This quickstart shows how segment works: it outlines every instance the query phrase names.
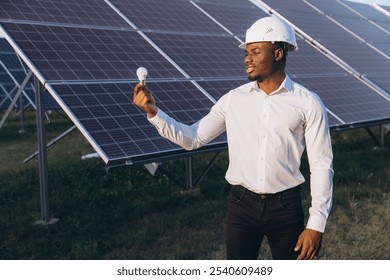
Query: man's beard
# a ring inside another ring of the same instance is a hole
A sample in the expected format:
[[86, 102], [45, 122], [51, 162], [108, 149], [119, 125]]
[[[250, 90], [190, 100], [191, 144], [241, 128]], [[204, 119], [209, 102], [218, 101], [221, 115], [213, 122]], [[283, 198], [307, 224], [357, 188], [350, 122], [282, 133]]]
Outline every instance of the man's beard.
[[263, 78], [259, 75], [254, 76], [250, 76], [248, 75], [247, 77], [249, 81], [255, 81], [262, 82], [263, 80]]

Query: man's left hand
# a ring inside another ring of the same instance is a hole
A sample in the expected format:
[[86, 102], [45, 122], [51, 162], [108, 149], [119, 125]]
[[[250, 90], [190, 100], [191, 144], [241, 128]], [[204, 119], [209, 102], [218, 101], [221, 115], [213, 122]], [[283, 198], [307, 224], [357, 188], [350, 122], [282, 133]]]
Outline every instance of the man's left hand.
[[298, 239], [297, 243], [294, 249], [296, 252], [300, 251], [300, 252], [297, 258], [299, 260], [309, 260], [314, 259], [317, 255], [321, 245], [322, 233], [311, 229], [306, 228], [300, 235]]

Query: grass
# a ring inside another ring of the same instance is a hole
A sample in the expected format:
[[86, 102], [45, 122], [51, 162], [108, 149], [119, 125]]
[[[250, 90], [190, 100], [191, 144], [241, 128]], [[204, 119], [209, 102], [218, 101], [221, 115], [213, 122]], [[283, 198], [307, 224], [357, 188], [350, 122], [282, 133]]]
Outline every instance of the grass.
[[[47, 150], [49, 197], [51, 217], [59, 218], [59, 222], [50, 226], [38, 226], [33, 223], [41, 219], [40, 208], [38, 163], [36, 158], [23, 165], [22, 161], [37, 149], [34, 112], [26, 112], [26, 133], [18, 134], [19, 122], [16, 116], [9, 117], [0, 132], [0, 259], [225, 259], [224, 243], [225, 203], [228, 191], [224, 176], [227, 165], [227, 152], [221, 153], [209, 173], [194, 191], [185, 193], [185, 159], [166, 161], [152, 177], [143, 166], [134, 166], [107, 171], [100, 159], [81, 160], [82, 155], [93, 151], [82, 135], [76, 130]], [[390, 259], [390, 163], [389, 138], [384, 149], [376, 149], [373, 141], [363, 128], [332, 134], [335, 159], [334, 204], [324, 237], [320, 259]], [[52, 139], [70, 127], [71, 123], [55, 111], [50, 117], [51, 123], [46, 125], [47, 140]], [[197, 177], [213, 155], [194, 156], [194, 172]], [[269, 251], [265, 243], [261, 250], [261, 258], [270, 259]], [[304, 191], [305, 207], [309, 207], [309, 193], [307, 183]], [[302, 170], [308, 179], [308, 164], [303, 164]]]

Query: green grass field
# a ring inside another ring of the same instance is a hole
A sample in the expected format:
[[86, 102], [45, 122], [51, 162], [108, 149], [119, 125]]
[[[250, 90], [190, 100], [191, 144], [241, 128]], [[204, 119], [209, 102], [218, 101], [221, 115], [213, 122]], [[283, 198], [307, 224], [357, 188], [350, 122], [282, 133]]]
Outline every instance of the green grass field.
[[[19, 134], [19, 119], [14, 114], [9, 117], [0, 132], [0, 259], [225, 259], [224, 241], [225, 205], [228, 188], [224, 178], [227, 162], [226, 152], [222, 152], [208, 174], [193, 191], [186, 191], [185, 159], [166, 161], [152, 177], [142, 165], [113, 169], [107, 172], [101, 159], [80, 160], [82, 155], [93, 152], [92, 148], [78, 131], [73, 132], [47, 150], [49, 197], [51, 217], [60, 219], [58, 223], [48, 226], [33, 225], [41, 218], [40, 207], [38, 161], [34, 159], [25, 164], [21, 162], [37, 149], [34, 112], [26, 112], [26, 133]], [[390, 140], [388, 136], [384, 148], [378, 149], [364, 128], [332, 134], [334, 153], [334, 204], [324, 237], [320, 259], [351, 259], [390, 259]], [[46, 125], [47, 142], [73, 125], [60, 114], [54, 112], [50, 117], [51, 123]], [[198, 176], [214, 154], [194, 156], [194, 176]], [[265, 242], [261, 250], [260, 259], [270, 259], [269, 251]], [[309, 206], [309, 191], [307, 183], [304, 188], [305, 208]], [[302, 170], [308, 179], [308, 168], [304, 159]], [[372, 127], [373, 132], [377, 133], [378, 128]]]

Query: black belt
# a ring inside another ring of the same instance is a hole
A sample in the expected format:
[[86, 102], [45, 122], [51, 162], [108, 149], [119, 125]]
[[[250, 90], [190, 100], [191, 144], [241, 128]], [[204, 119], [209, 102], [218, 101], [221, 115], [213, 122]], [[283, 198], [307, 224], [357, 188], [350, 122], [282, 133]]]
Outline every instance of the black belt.
[[244, 194], [257, 199], [270, 199], [276, 197], [278, 197], [292, 193], [300, 193], [301, 191], [301, 185], [279, 192], [275, 193], [267, 193], [263, 194], [259, 193], [256, 193], [240, 185], [231, 185], [232, 189], [239, 192], [242, 194]]

